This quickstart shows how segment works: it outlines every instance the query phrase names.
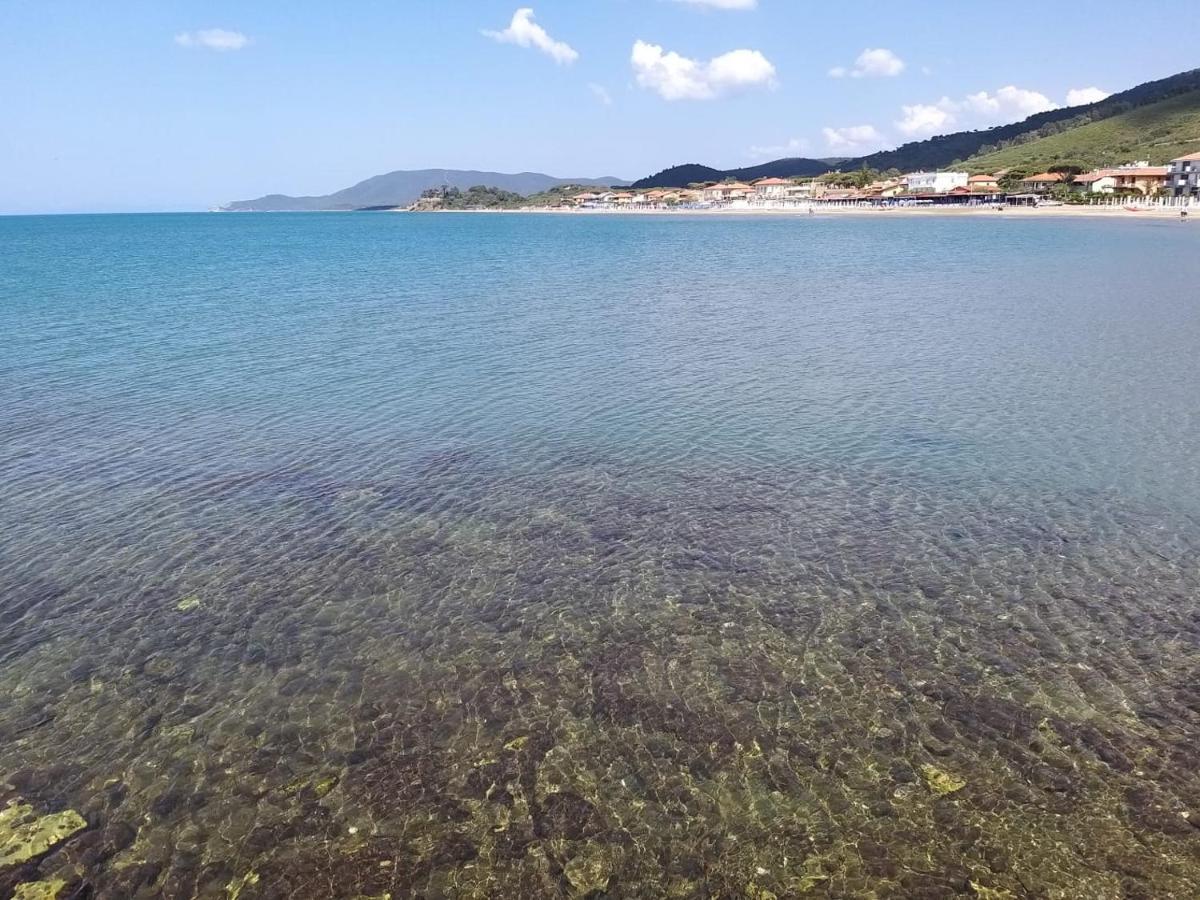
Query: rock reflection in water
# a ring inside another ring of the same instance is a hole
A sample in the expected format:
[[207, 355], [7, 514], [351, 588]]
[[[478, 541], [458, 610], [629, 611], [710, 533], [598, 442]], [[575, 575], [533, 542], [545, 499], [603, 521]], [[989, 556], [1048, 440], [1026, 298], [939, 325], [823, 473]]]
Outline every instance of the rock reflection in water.
[[905, 897], [1193, 897], [1200, 894], [1200, 579], [1198, 523], [1102, 496], [981, 495], [880, 470], [629, 471], [595, 456], [567, 458], [535, 476], [460, 449], [426, 459], [406, 482], [339, 484], [302, 471], [171, 486], [158, 519], [114, 524], [110, 541], [69, 551], [106, 557], [89, 582], [56, 583], [52, 572], [5, 584], [0, 752], [1, 799], [43, 816], [76, 809], [88, 827], [0, 870], [0, 893], [40, 881], [111, 897]]

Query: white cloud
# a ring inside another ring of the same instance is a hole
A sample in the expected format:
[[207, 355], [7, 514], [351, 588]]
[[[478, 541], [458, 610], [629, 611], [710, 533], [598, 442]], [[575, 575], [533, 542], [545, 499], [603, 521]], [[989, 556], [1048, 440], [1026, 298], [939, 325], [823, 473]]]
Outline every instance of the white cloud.
[[952, 126], [956, 120], [955, 112], [958, 106], [945, 97], [936, 104], [922, 104], [906, 105], [902, 107], [902, 119], [895, 123], [896, 128], [908, 137], [928, 137], [947, 131], [947, 126]]
[[811, 148], [811, 144], [808, 140], [801, 138], [792, 138], [783, 145], [753, 146], [748, 149], [748, 156], [757, 159], [773, 159], [799, 157], [807, 154]]
[[242, 49], [250, 42], [247, 36], [239, 32], [215, 28], [175, 34], [174, 42], [180, 46], [191, 48], [203, 48], [218, 51], [229, 51]]
[[535, 48], [554, 59], [558, 64], [571, 64], [579, 58], [579, 53], [567, 43], [555, 40], [539, 25], [534, 21], [534, 11], [530, 8], [520, 8], [514, 13], [510, 25], [502, 31], [483, 30], [484, 35], [498, 42], [510, 43], [527, 48]]
[[757, 0], [675, 0], [675, 2], [680, 2], [695, 6], [699, 6], [724, 10], [752, 10], [757, 8]]
[[666, 51], [660, 46], [637, 40], [634, 45], [631, 56], [631, 62], [638, 85], [655, 91], [666, 100], [706, 100], [753, 87], [772, 87], [775, 83], [776, 69], [763, 54], [755, 50], [740, 49], [718, 56], [706, 63], [685, 57], [673, 51]]
[[958, 102], [946, 96], [931, 104], [903, 105], [901, 119], [893, 124], [906, 137], [918, 139], [949, 133], [959, 128], [980, 128], [1019, 121], [1037, 113], [1059, 108], [1043, 93], [1010, 85], [993, 92], [983, 91], [968, 95]]
[[1016, 121], [1041, 112], [1058, 108], [1058, 105], [1039, 92], [1020, 88], [1010, 85], [999, 89], [993, 94], [983, 91], [967, 96], [965, 103], [967, 108], [981, 116], [992, 120], [992, 124], [1010, 121]]
[[886, 142], [884, 136], [872, 125], [859, 125], [840, 128], [825, 127], [822, 131], [829, 150], [841, 153], [851, 153], [873, 151], [881, 148]]
[[1090, 104], [1099, 102], [1111, 96], [1111, 92], [1093, 86], [1089, 87], [1069, 90], [1066, 99], [1066, 106], [1071, 107]]
[[588, 88], [595, 98], [602, 104], [606, 106], [612, 105], [613, 99], [609, 91], [602, 85], [595, 83], [589, 83]]
[[840, 66], [829, 69], [829, 75], [835, 78], [850, 77], [854, 78], [873, 77], [895, 77], [902, 73], [906, 67], [905, 62], [892, 51], [885, 48], [867, 48], [859, 55], [851, 68]]

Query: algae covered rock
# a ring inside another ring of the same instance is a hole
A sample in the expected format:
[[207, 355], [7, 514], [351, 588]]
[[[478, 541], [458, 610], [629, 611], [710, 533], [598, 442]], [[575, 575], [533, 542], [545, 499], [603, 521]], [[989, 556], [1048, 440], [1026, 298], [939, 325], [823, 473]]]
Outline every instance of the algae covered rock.
[[927, 785], [932, 792], [942, 796], [954, 793], [966, 787], [967, 782], [962, 778], [946, 772], [930, 764], [925, 764], [920, 768]]
[[66, 886], [66, 882], [60, 879], [52, 879], [42, 881], [22, 883], [15, 886], [12, 900], [54, 900], [59, 897], [61, 891]]
[[982, 900], [1015, 900], [1014, 895], [1010, 892], [1006, 890], [987, 887], [972, 881], [968, 883], [976, 896]]
[[609, 854], [603, 847], [589, 845], [566, 863], [563, 870], [576, 896], [585, 896], [596, 891], [606, 890], [612, 874], [613, 862]]
[[38, 817], [32, 806], [13, 799], [0, 812], [0, 867], [18, 864], [41, 855], [87, 827], [86, 821], [73, 809]]
[[226, 894], [227, 900], [237, 900], [246, 887], [257, 885], [261, 879], [257, 872], [251, 871], [246, 874], [240, 879], [235, 880], [226, 885]]

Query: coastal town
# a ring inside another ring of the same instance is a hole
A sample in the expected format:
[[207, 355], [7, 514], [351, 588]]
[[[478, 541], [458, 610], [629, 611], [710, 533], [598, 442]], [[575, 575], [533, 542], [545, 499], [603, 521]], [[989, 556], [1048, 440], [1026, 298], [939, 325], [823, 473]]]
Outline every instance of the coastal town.
[[[1033, 207], [1059, 205], [1099, 205], [1186, 210], [1200, 205], [1200, 152], [1173, 159], [1169, 165], [1155, 166], [1141, 160], [1085, 172], [1066, 165], [1035, 173], [1004, 170], [988, 173], [948, 171], [902, 173], [861, 170], [809, 178], [766, 177], [750, 182], [726, 181], [636, 190], [622, 186], [606, 190], [567, 185], [530, 198], [504, 194], [505, 203], [491, 203], [498, 193], [477, 187], [466, 194], [432, 189], [408, 209], [418, 211], [491, 207], [610, 211], [807, 209], [856, 207], [903, 208], [938, 207]], [[471, 191], [488, 202], [473, 203]]]

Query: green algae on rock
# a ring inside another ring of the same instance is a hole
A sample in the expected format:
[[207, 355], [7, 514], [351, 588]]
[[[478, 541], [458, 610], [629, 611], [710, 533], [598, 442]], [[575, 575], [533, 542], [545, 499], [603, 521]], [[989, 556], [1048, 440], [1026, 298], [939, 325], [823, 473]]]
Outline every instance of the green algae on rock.
[[192, 611], [198, 608], [202, 605], [199, 597], [192, 595], [179, 600], [176, 605], [176, 609], [181, 612], [187, 612]]
[[259, 883], [260, 877], [257, 872], [252, 871], [247, 873], [240, 879], [235, 880], [226, 885], [226, 890], [227, 900], [237, 900], [245, 888], [249, 886], [253, 886]]
[[613, 863], [608, 849], [598, 845], [589, 845], [565, 864], [563, 871], [577, 896], [586, 896], [594, 892], [606, 890], [612, 875]]
[[66, 885], [64, 880], [55, 878], [43, 881], [20, 883], [14, 889], [13, 900], [55, 900]]
[[939, 795], [948, 795], [961, 790], [966, 787], [966, 780], [946, 772], [930, 764], [926, 764], [921, 767], [922, 774], [930, 790]]
[[969, 885], [979, 900], [1014, 900], [1015, 895], [1006, 890], [991, 888], [978, 884], [974, 881], [970, 881]]
[[39, 856], [87, 827], [86, 821], [74, 809], [38, 817], [32, 806], [13, 799], [0, 812], [0, 867], [18, 864]]

